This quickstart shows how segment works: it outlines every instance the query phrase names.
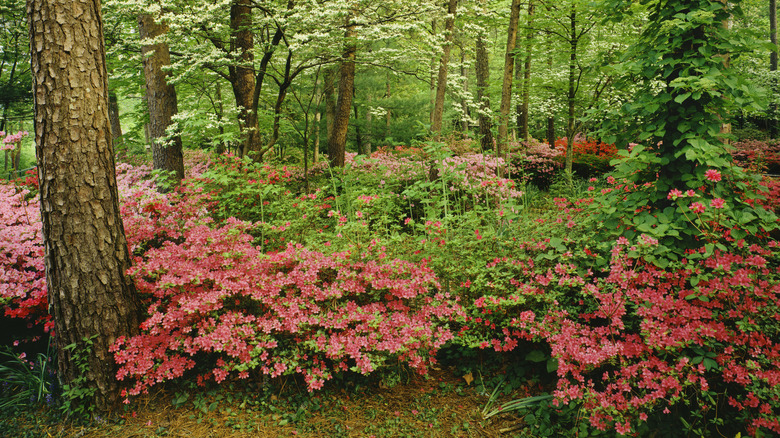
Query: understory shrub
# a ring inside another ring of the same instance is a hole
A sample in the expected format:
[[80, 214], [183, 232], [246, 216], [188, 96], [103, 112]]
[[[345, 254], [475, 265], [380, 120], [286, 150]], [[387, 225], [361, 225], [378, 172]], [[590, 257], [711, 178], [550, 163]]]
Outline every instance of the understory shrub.
[[48, 310], [44, 261], [44, 253], [38, 196], [32, 196], [27, 187], [0, 183], [0, 222], [0, 304], [4, 309], [4, 314], [9, 317], [26, 319], [32, 324], [45, 324], [47, 330], [53, 326]]
[[536, 341], [547, 345], [557, 362], [558, 383], [554, 393], [557, 406], [580, 402], [593, 428], [604, 430], [611, 428], [622, 434], [659, 429], [659, 425], [681, 419], [677, 427], [699, 436], [716, 432], [733, 434], [746, 429], [752, 435], [780, 432], [780, 274], [777, 263], [777, 245], [773, 242], [766, 248], [755, 245], [729, 251], [701, 249], [688, 251], [686, 258], [663, 269], [641, 259], [657, 242], [645, 235], [634, 243], [621, 238], [613, 248], [608, 270], [596, 273], [565, 261], [544, 273], [534, 273], [527, 262], [518, 261], [521, 274], [514, 278], [521, 286], [509, 296], [486, 294], [473, 303], [481, 313], [468, 329], [499, 334], [481, 345], [500, 351], [513, 350], [519, 341]]
[[[610, 162], [617, 157], [617, 149], [615, 144], [608, 144], [600, 141], [579, 136], [575, 136], [573, 146], [572, 171], [578, 176], [582, 178], [588, 178], [601, 176], [612, 169]], [[565, 160], [568, 139], [564, 137], [555, 141], [555, 149], [561, 152], [560, 159]]]
[[350, 370], [367, 375], [387, 362], [398, 361], [424, 373], [438, 348], [453, 336], [445, 323], [460, 312], [457, 300], [438, 291], [438, 283], [433, 272], [424, 265], [386, 258], [381, 249], [361, 254], [338, 253], [325, 254], [290, 244], [283, 252], [264, 254], [251, 244], [252, 237], [245, 233], [247, 224], [229, 218], [224, 225], [215, 228], [199, 225], [184, 230], [179, 243], [168, 241], [158, 248], [149, 249], [130, 271], [140, 291], [150, 299], [149, 317], [142, 325], [142, 335], [127, 339], [119, 339], [113, 348], [120, 369], [118, 379], [133, 378], [136, 382], [129, 394], [137, 394], [160, 382], [179, 377], [198, 363], [207, 370], [197, 377], [200, 382], [210, 379], [220, 382], [232, 374], [246, 379], [253, 370], [272, 376], [298, 373], [304, 376], [310, 391], [319, 388], [336, 373]]

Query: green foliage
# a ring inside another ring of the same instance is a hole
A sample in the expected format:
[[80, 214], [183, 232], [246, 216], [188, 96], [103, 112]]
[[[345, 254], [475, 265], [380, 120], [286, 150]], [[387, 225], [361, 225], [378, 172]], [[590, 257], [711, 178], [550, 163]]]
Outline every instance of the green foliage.
[[25, 360], [25, 356], [14, 352], [11, 348], [5, 347], [0, 350], [0, 356], [6, 359], [0, 366], [0, 380], [2, 387], [0, 391], [0, 410], [10, 410], [15, 411], [33, 405], [37, 405], [45, 402], [52, 403], [52, 384], [54, 376], [49, 354], [38, 353], [32, 361]]
[[87, 374], [89, 371], [89, 362], [92, 352], [93, 340], [99, 335], [93, 335], [91, 338], [83, 337], [81, 345], [76, 343], [70, 344], [63, 348], [70, 354], [72, 363], [77, 368], [77, 376], [68, 384], [64, 384], [62, 388], [62, 404], [60, 408], [63, 413], [68, 416], [78, 420], [89, 420], [92, 416], [94, 409], [93, 397], [98, 389], [87, 385]]

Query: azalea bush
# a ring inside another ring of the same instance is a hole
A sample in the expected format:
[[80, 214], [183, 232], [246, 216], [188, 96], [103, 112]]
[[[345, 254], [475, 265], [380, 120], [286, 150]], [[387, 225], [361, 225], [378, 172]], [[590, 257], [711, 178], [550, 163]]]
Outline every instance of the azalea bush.
[[511, 163], [518, 169], [517, 177], [542, 189], [547, 189], [552, 183], [557, 172], [562, 168], [561, 152], [549, 144], [531, 138], [529, 141], [520, 143], [510, 143], [509, 146]]
[[657, 242], [645, 234], [634, 243], [621, 238], [613, 248], [610, 263], [603, 272], [594, 272], [581, 263], [564, 261], [542, 273], [529, 268], [529, 260], [499, 261], [502, 265], [516, 265], [514, 281], [522, 285], [509, 295], [487, 294], [473, 303], [482, 313], [472, 320], [473, 327], [499, 334], [481, 346], [503, 351], [513, 350], [522, 341], [536, 341], [547, 345], [551, 356], [556, 360], [558, 380], [554, 394], [556, 405], [580, 403], [591, 425], [598, 430], [612, 429], [622, 434], [655, 430], [667, 423], [669, 434], [680, 428], [697, 435], [706, 435], [717, 430], [734, 434], [746, 428], [749, 433], [780, 433], [780, 360], [780, 274], [777, 263], [777, 247], [773, 242], [768, 247], [752, 246], [741, 250], [708, 252], [706, 248], [688, 251], [686, 259], [662, 269], [641, 259]]
[[361, 254], [340, 253], [326, 254], [291, 245], [281, 252], [264, 254], [250, 242], [254, 239], [245, 232], [249, 224], [230, 218], [223, 225], [211, 227], [206, 224], [185, 224], [181, 233], [137, 258], [131, 271], [140, 292], [150, 300], [149, 317], [142, 325], [143, 334], [129, 339], [120, 339], [114, 347], [120, 368], [119, 379], [133, 378], [136, 383], [128, 394], [136, 394], [157, 383], [179, 377], [199, 363], [200, 381], [211, 379], [221, 382], [230, 374], [246, 379], [253, 371], [275, 376], [298, 373], [304, 376], [310, 390], [319, 388], [336, 373], [351, 370], [366, 375], [386, 363], [402, 362], [423, 373], [434, 360], [435, 351], [452, 336], [445, 323], [460, 312], [456, 299], [439, 292], [435, 274], [424, 265], [386, 258], [380, 247]]
[[774, 140], [742, 140], [734, 143], [731, 153], [735, 163], [750, 171], [762, 173], [780, 174], [780, 141]]
[[[617, 157], [617, 149], [615, 144], [610, 144], [580, 136], [575, 136], [573, 146], [572, 169], [574, 173], [582, 178], [587, 178], [600, 176], [613, 169], [610, 162]], [[565, 159], [568, 139], [564, 137], [555, 140], [555, 149], [561, 152], [561, 159]]]
[[45, 324], [47, 330], [54, 326], [48, 311], [44, 260], [44, 253], [39, 202], [37, 196], [32, 196], [29, 190], [24, 186], [0, 183], [0, 303], [4, 309], [4, 314], [9, 317], [26, 319], [32, 324]]

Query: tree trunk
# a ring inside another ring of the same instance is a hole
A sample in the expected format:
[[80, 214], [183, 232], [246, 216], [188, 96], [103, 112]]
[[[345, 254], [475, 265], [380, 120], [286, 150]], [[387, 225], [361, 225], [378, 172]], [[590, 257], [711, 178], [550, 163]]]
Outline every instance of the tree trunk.
[[519, 117], [520, 121], [519, 126], [520, 135], [523, 140], [529, 141], [529, 112], [530, 90], [532, 51], [532, 47], [534, 35], [532, 28], [533, 26], [533, 18], [535, 6], [534, 1], [530, 0], [528, 6], [528, 28], [526, 34], [526, 51], [523, 71], [522, 102], [520, 106]]
[[578, 42], [576, 30], [576, 10], [574, 5], [572, 5], [570, 15], [570, 37], [569, 41], [570, 47], [570, 56], [568, 80], [567, 102], [568, 106], [567, 123], [566, 136], [567, 134], [567, 142], [565, 162], [565, 170], [570, 179], [571, 175], [573, 160], [573, 147], [575, 132], [575, 108], [576, 86], [576, 80], [577, 44]]
[[492, 131], [492, 121], [489, 114], [490, 108], [490, 103], [487, 88], [489, 84], [489, 56], [485, 42], [484, 35], [480, 34], [477, 38], [476, 43], [476, 66], [477, 96], [479, 107], [479, 131], [482, 151], [485, 152], [494, 148], [494, 141]]
[[453, 37], [454, 20], [457, 9], [458, 0], [448, 0], [448, 15], [445, 21], [444, 33], [445, 39], [442, 56], [440, 60], [436, 85], [436, 91], [431, 130], [435, 139], [439, 139], [441, 135], [443, 115], [447, 78], [447, 72]]
[[229, 66], [229, 75], [237, 107], [239, 108], [238, 118], [242, 136], [242, 143], [238, 151], [238, 156], [251, 155], [259, 150], [260, 142], [257, 113], [254, 107], [255, 79], [253, 64], [254, 37], [252, 31], [252, 0], [234, 0], [231, 6], [230, 16], [231, 38], [230, 52], [235, 58], [236, 64]]
[[[358, 123], [359, 119], [359, 115], [358, 108], [357, 104], [353, 104], [353, 108], [355, 120], [356, 122], [354, 126], [356, 135], [355, 137], [357, 145], [358, 154], [366, 155], [364, 148], [363, 135], [360, 128], [360, 124]], [[353, 103], [354, 101], [354, 95], [353, 97]]]
[[331, 167], [343, 167], [345, 163], [345, 154], [346, 140], [353, 97], [355, 69], [356, 47], [353, 40], [357, 35], [356, 26], [352, 21], [352, 16], [347, 16], [347, 29], [345, 34], [346, 40], [346, 48], [343, 54], [340, 69], [339, 87], [338, 98], [336, 106], [332, 136], [328, 140], [329, 153], [329, 159]]
[[[391, 138], [392, 133], [391, 128], [391, 110], [388, 105], [386, 112], [385, 140]], [[390, 76], [389, 71], [386, 76], [386, 88], [385, 99], [389, 100], [391, 96], [391, 91]]]
[[[770, 42], [775, 46], [770, 53], [770, 71], [775, 73], [778, 69], [777, 33], [777, 7], [776, 0], [769, 0], [769, 7]], [[772, 103], [770, 103], [770, 115], [769, 130], [771, 138], [776, 138], [778, 131], [778, 123], [777, 119], [778, 115], [778, 106], [776, 102], [778, 86], [776, 79], [772, 79], [770, 96], [772, 97]]]
[[511, 7], [510, 20], [508, 29], [502, 88], [502, 94], [500, 108], [500, 116], [496, 151], [499, 156], [503, 156], [507, 152], [508, 129], [509, 114], [511, 105], [512, 86], [514, 67], [514, 53], [516, 45], [521, 0], [513, 0]]
[[469, 123], [470, 116], [469, 105], [466, 95], [469, 91], [469, 81], [468, 83], [469, 71], [466, 62], [467, 60], [465, 51], [461, 51], [461, 55], [460, 74], [463, 79], [463, 83], [462, 87], [463, 93], [461, 97], [461, 110], [462, 114], [461, 123], [461, 130], [465, 136], [469, 129], [470, 128]]
[[336, 106], [335, 87], [337, 72], [335, 68], [327, 68], [325, 74], [324, 92], [326, 125], [326, 132], [328, 144], [328, 149], [330, 152], [330, 144], [333, 134], [333, 129], [335, 124]]
[[546, 135], [547, 139], [547, 143], [552, 147], [554, 147], [556, 138], [555, 135], [555, 118], [550, 115], [547, 119]]
[[371, 106], [372, 99], [370, 95], [368, 95], [367, 98], [366, 121], [364, 137], [364, 142], [365, 154], [370, 156], [372, 152], [372, 119]]
[[224, 112], [221, 88], [220, 82], [218, 79], [215, 83], [215, 111], [218, 123], [219, 123], [219, 130], [221, 138], [215, 145], [217, 154], [220, 155], [225, 153], [226, 147], [224, 136], [224, 129], [223, 118]]
[[[151, 139], [153, 169], [175, 172], [178, 182], [184, 178], [184, 171], [181, 136], [177, 135], [168, 138], [166, 131], [172, 122], [172, 117], [178, 113], [176, 88], [166, 80], [170, 74], [162, 69], [170, 65], [170, 55], [167, 43], [155, 43], [142, 46], [142, 52], [146, 90], [146, 99], [149, 111], [149, 132]], [[138, 16], [139, 35], [142, 40], [149, 40], [160, 36], [166, 33], [168, 27], [155, 22], [154, 18], [148, 14], [142, 14]]]
[[314, 120], [312, 127], [313, 131], [312, 136], [314, 138], [312, 163], [315, 164], [319, 161], [320, 133], [320, 127], [322, 115], [320, 108], [320, 104], [323, 99], [323, 93], [320, 85], [319, 74], [315, 83], [315, 87], [317, 95], [316, 110]]
[[[35, 104], [35, 129], [49, 305], [54, 315], [59, 372], [58, 376], [64, 384], [74, 384], [76, 378], [83, 377], [87, 380], [77, 385], [86, 390], [94, 390], [89, 402], [94, 404], [97, 413], [107, 412], [119, 395], [115, 361], [108, 349], [118, 337], [136, 334], [140, 321], [140, 306], [133, 283], [125, 274], [130, 262], [120, 211], [108, 109], [108, 93], [104, 43], [99, 0], [29, 0], [28, 5]], [[79, 356], [87, 358], [87, 368], [80, 367], [75, 359]], [[86, 350], [84, 339], [92, 340], [92, 345]], [[69, 344], [77, 344], [75, 349], [66, 349]]]
[[118, 99], [116, 93], [112, 91], [109, 91], [109, 107], [108, 109], [113, 142], [115, 146], [121, 144], [123, 135], [120, 122], [119, 114], [119, 110]]

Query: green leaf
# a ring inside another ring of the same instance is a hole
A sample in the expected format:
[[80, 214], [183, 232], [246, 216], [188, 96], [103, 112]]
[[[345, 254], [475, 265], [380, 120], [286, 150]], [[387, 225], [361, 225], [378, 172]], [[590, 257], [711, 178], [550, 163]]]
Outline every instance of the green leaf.
[[525, 359], [531, 362], [539, 363], [547, 360], [549, 356], [539, 350], [534, 350], [527, 354]]

